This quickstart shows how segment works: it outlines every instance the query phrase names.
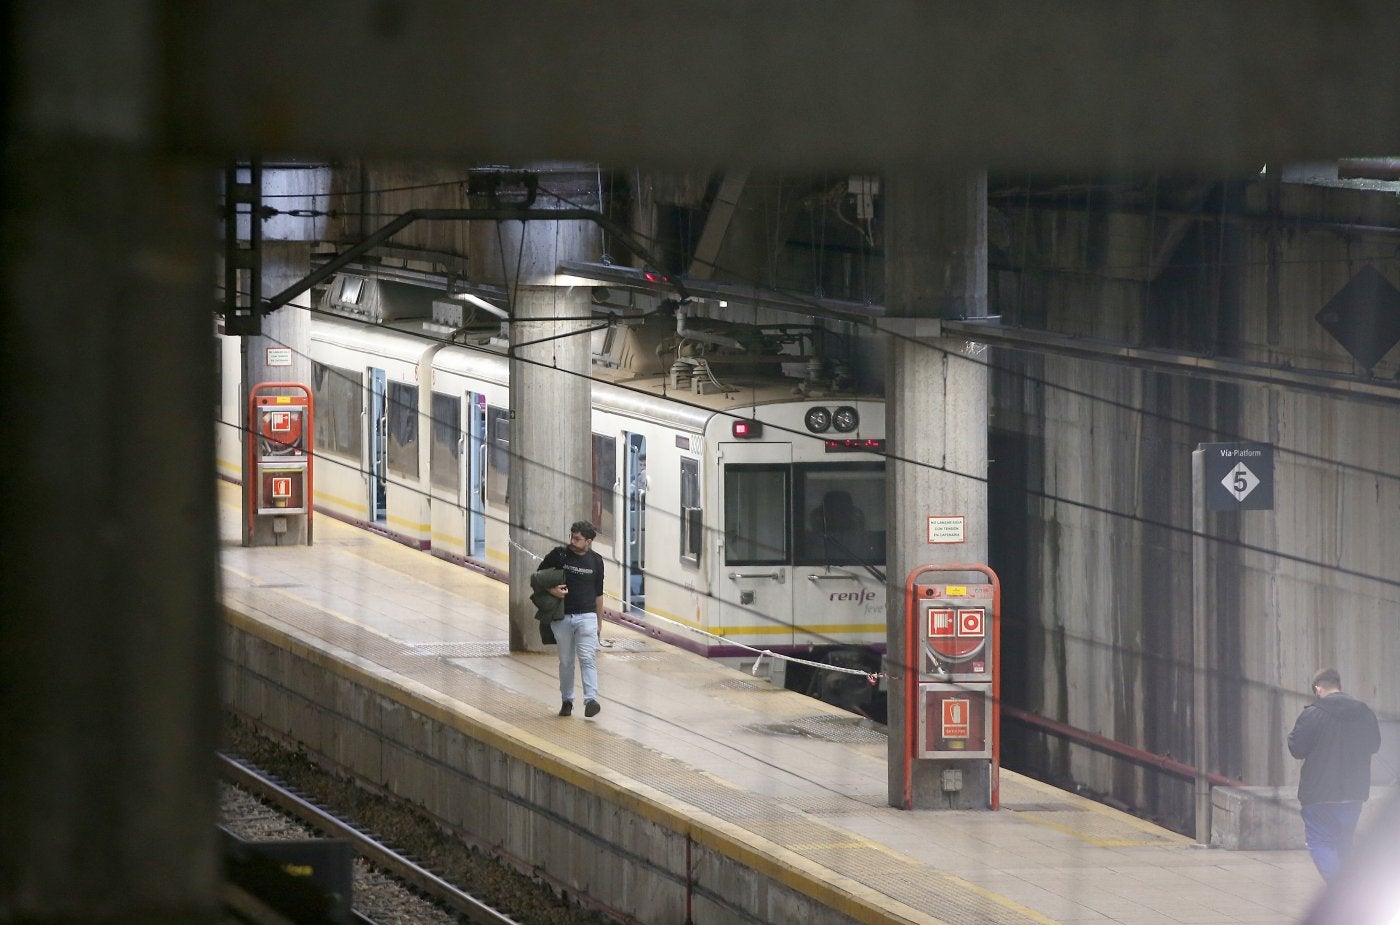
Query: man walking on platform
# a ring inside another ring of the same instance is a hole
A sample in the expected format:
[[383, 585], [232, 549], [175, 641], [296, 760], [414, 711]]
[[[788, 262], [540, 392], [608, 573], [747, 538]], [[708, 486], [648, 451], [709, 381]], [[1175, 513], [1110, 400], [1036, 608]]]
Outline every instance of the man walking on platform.
[[549, 593], [564, 600], [562, 619], [550, 623], [558, 648], [560, 686], [562, 701], [559, 716], [570, 716], [573, 710], [575, 658], [581, 671], [586, 716], [591, 717], [600, 712], [597, 689], [596, 653], [601, 631], [604, 578], [604, 563], [602, 557], [590, 548], [597, 531], [589, 521], [578, 521], [571, 525], [569, 546], [558, 546], [545, 556], [538, 569], [561, 568], [564, 573], [564, 585], [549, 589]]
[[1307, 847], [1318, 870], [1328, 882], [1337, 874], [1343, 856], [1349, 850], [1363, 805], [1370, 793], [1371, 756], [1379, 750], [1380, 738], [1378, 719], [1365, 703], [1342, 692], [1339, 671], [1329, 668], [1318, 671], [1313, 678], [1313, 693], [1317, 699], [1303, 709], [1287, 739], [1291, 755], [1303, 760], [1298, 793]]

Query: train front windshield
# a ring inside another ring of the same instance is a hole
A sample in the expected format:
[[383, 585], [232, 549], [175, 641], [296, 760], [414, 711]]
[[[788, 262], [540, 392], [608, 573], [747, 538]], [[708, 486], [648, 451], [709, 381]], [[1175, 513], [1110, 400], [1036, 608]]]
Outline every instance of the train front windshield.
[[883, 565], [885, 554], [885, 476], [883, 463], [728, 465], [725, 470], [725, 563], [732, 565], [835, 565], [852, 566]]

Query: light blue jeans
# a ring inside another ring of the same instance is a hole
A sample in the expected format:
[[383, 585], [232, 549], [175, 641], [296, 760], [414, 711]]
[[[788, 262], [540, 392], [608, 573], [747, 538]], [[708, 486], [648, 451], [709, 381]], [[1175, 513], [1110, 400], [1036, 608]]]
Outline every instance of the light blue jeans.
[[560, 692], [563, 701], [572, 701], [574, 697], [575, 671], [574, 664], [576, 658], [581, 669], [584, 700], [597, 700], [597, 684], [596, 653], [598, 642], [597, 613], [567, 614], [563, 619], [551, 623], [558, 650]]
[[1340, 869], [1343, 858], [1350, 849], [1361, 812], [1363, 804], [1358, 802], [1319, 803], [1302, 806], [1301, 813], [1304, 824], [1306, 844], [1316, 867], [1325, 880], [1330, 882]]

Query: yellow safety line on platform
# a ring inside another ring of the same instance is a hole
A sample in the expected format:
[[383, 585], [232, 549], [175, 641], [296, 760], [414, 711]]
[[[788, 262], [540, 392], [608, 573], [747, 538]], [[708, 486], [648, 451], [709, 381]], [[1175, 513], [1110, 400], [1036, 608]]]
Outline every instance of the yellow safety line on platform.
[[[1041, 781], [1028, 777], [1018, 780], [1017, 786], [1038, 791], [1060, 802], [1073, 805], [1078, 810], [1109, 818], [1115, 823], [1152, 835], [1152, 839], [1111, 839], [1099, 838], [1079, 831], [1062, 823], [1053, 821], [1036, 812], [1012, 810], [1017, 816], [1038, 825], [1056, 830], [1087, 843], [1103, 847], [1125, 847], [1179, 845], [1192, 844], [1192, 839], [1125, 812], [1076, 794], [1055, 788]], [[1003, 809], [1008, 799], [1003, 790]]]
[[1090, 835], [1068, 825], [1043, 818], [1033, 813], [1020, 812], [1016, 814], [1025, 820], [1044, 827], [1055, 830], [1096, 847], [1138, 847], [1161, 846], [1172, 843], [1162, 838], [1144, 839], [1127, 839], [1103, 838]]
[[[300, 639], [300, 630], [274, 628], [225, 605], [226, 620], [266, 639], [271, 634], [294, 640], [301, 651], [339, 675], [354, 674], [365, 686], [546, 772], [587, 792], [596, 793], [650, 821], [655, 821], [818, 901], [864, 925], [954, 925], [947, 921], [901, 902], [771, 840], [561, 746], [559, 742], [540, 738], [513, 724], [381, 665], [398, 680], [366, 671]], [[1036, 922], [1059, 925], [999, 894], [974, 886], [973, 891], [1019, 914], [1028, 914]], [[863, 844], [905, 857], [871, 841]], [[314, 609], [330, 614], [324, 607], [302, 601]], [[331, 614], [360, 626], [342, 615]], [[271, 589], [286, 595], [285, 589]]]
[[938, 872], [938, 877], [970, 891], [1044, 925], [1061, 925], [1061, 923], [1015, 901], [979, 885], [952, 874]]

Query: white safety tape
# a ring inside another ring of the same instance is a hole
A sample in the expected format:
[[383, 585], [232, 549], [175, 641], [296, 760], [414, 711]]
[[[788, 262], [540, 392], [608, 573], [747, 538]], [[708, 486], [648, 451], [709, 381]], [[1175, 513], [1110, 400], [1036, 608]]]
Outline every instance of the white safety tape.
[[752, 672], [756, 676], [759, 665], [764, 657], [786, 661], [828, 671], [865, 677], [874, 686], [879, 680], [887, 676], [883, 673], [871, 673], [857, 669], [846, 668], [809, 660], [754, 647], [678, 622], [644, 609], [629, 605], [613, 595], [607, 596], [623, 605], [621, 612], [629, 610], [639, 611], [647, 616], [649, 620], [665, 623], [689, 634], [722, 643], [727, 646], [746, 650], [757, 655]]
[[[857, 669], [839, 667], [753, 647], [708, 632], [631, 605], [614, 595], [605, 595], [620, 604], [619, 612], [639, 611], [647, 616], [649, 620], [668, 624], [678, 630], [724, 644], [729, 647], [744, 649], [757, 655], [751, 672], [755, 677], [763, 658], [778, 659], [822, 670], [865, 677], [872, 686], [888, 676], [882, 672], [874, 674]], [[512, 550], [518, 550], [537, 562], [543, 558], [511, 539], [508, 544]], [[610, 643], [599, 640], [601, 646], [609, 647]]]
[[508, 544], [512, 550], [518, 550], [528, 556], [533, 560], [537, 562], [542, 561], [542, 557], [534, 553], [530, 550], [513, 540], [508, 540]]

